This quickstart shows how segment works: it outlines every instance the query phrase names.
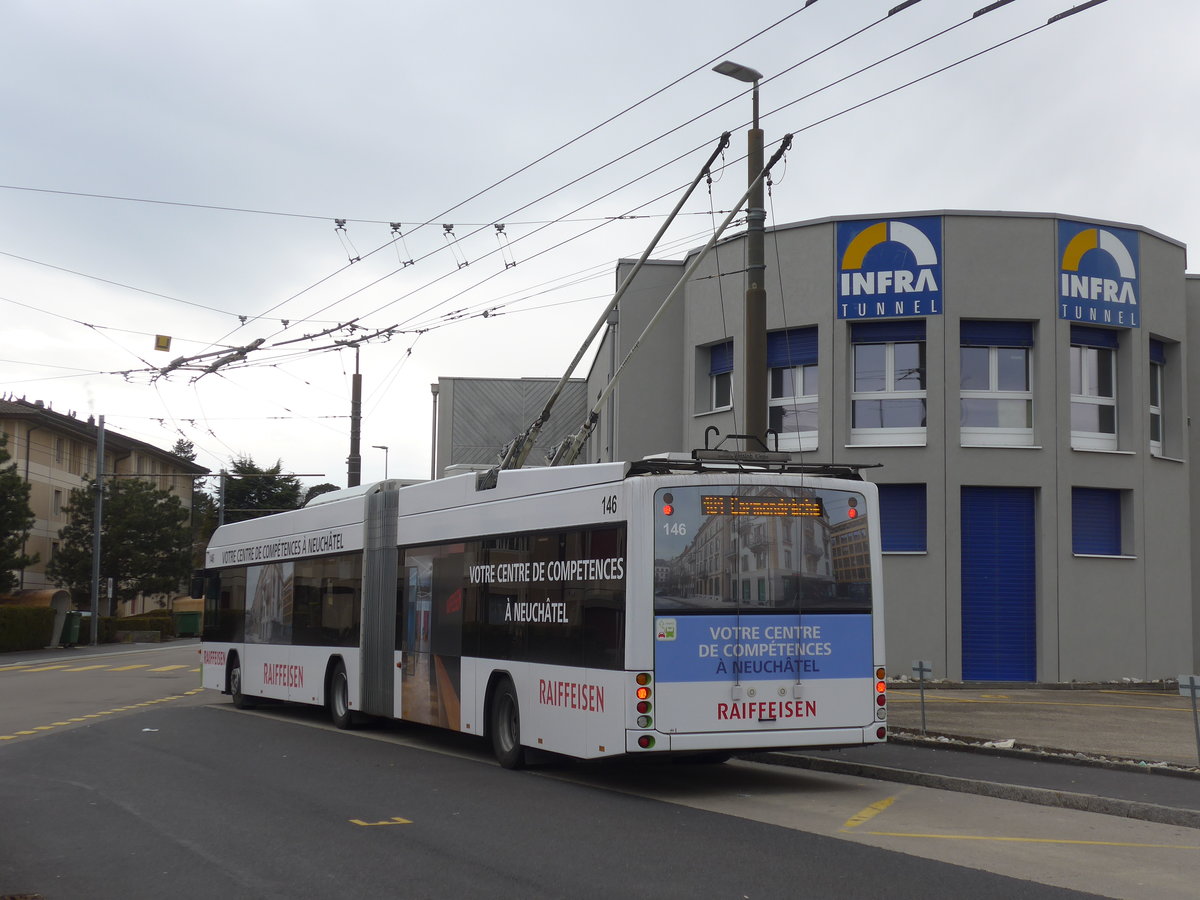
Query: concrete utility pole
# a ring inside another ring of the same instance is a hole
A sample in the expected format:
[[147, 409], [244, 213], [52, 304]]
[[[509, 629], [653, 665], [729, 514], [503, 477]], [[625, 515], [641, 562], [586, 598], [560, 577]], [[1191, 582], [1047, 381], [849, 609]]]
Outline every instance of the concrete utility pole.
[[359, 486], [361, 482], [361, 463], [360, 444], [361, 422], [362, 379], [359, 369], [359, 348], [355, 346], [355, 372], [352, 378], [351, 420], [350, 443], [350, 454], [348, 458], [347, 487]]
[[747, 206], [746, 261], [746, 292], [743, 323], [743, 433], [761, 439], [765, 447], [767, 423], [766, 314], [764, 226], [765, 220], [764, 186], [761, 174], [763, 170], [764, 134], [759, 125], [759, 85], [762, 75], [754, 69], [726, 60], [714, 67], [712, 71], [752, 84], [752, 125], [747, 134], [747, 163], [749, 194]]
[[101, 536], [103, 505], [103, 484], [105, 441], [105, 418], [101, 414], [98, 418], [96, 477], [94, 487], [94, 513], [92, 551], [91, 592], [91, 645], [98, 645], [98, 623], [100, 615], [99, 604], [99, 589], [102, 545]]

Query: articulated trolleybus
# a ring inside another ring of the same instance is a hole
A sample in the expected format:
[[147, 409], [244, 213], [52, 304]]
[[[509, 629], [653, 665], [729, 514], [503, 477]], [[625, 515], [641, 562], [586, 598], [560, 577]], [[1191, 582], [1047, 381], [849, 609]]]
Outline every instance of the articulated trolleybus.
[[387, 481], [322, 495], [301, 509], [220, 527], [207, 550], [202, 683], [247, 706], [263, 698], [326, 706], [339, 728], [363, 713], [437, 726], [488, 738], [501, 765], [519, 768], [529, 747], [581, 758], [665, 753], [717, 760], [740, 750], [871, 744], [887, 737], [877, 490], [846, 467], [709, 461], [699, 451], [618, 463], [472, 473], [409, 486]]

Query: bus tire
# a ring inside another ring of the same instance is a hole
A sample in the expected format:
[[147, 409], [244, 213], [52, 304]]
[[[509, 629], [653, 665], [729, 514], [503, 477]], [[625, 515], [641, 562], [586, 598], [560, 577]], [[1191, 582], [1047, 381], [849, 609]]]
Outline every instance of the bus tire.
[[502, 767], [509, 769], [521, 769], [525, 763], [525, 752], [521, 743], [519, 705], [514, 685], [509, 678], [502, 678], [497, 685], [490, 709], [489, 731], [494, 755]]
[[353, 714], [350, 708], [348, 679], [344, 664], [339, 661], [336, 665], [330, 678], [328, 703], [332, 722], [336, 728], [344, 730], [351, 728], [353, 724]]
[[246, 709], [253, 708], [254, 704], [243, 692], [243, 680], [240, 659], [236, 654], [231, 658], [228, 676], [228, 685], [233, 705], [238, 709]]

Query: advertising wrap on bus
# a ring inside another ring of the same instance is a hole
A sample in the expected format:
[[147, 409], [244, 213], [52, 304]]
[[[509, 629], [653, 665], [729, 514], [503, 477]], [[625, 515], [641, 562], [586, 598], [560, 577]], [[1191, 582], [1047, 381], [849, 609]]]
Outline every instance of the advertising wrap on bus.
[[520, 767], [527, 747], [586, 759], [629, 753], [713, 754], [796, 746], [856, 746], [886, 739], [886, 711], [875, 488], [843, 471], [811, 477], [807, 471], [701, 471], [666, 459], [633, 474], [625, 463], [499, 474], [499, 486], [465, 476], [405, 488], [386, 481], [312, 506], [218, 528], [207, 550], [208, 568], [196, 582], [204, 587], [202, 684], [230, 695], [238, 709], [273, 700], [324, 705], [337, 728], [350, 728], [364, 716], [393, 718], [485, 737], [503, 767]]
[[[656, 659], [660, 730], [675, 731], [672, 710], [689, 710], [688, 730], [733, 730], [751, 728], [840, 727], [862, 722], [863, 714], [873, 714], [869, 704], [872, 637], [872, 622], [867, 615], [755, 616], [705, 615], [656, 619]], [[743, 686], [741, 699], [735, 699], [730, 687]]]
[[864, 496], [853, 491], [771, 486], [683, 487], [657, 492], [655, 540], [655, 661], [658, 703], [657, 729], [666, 733], [864, 727], [875, 722], [872, 692], [874, 652], [868, 515]]

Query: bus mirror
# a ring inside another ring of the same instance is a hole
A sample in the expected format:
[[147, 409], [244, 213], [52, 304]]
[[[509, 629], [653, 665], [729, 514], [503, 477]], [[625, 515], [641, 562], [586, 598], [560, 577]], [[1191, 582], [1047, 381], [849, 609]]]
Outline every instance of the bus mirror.
[[206, 580], [202, 571], [193, 573], [190, 583], [190, 591], [189, 595], [191, 599], [205, 599], [205, 592]]

